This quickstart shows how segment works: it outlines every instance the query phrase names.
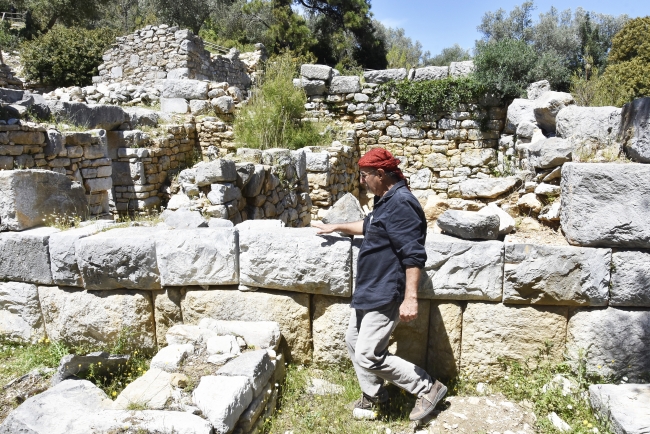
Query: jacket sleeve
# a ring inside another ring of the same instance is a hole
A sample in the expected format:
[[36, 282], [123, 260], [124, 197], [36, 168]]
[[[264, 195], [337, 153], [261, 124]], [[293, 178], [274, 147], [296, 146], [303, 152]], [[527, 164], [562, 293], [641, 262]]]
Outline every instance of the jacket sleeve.
[[426, 230], [426, 224], [423, 213], [416, 199], [410, 200], [400, 198], [391, 210], [391, 216], [387, 220], [387, 231], [390, 241], [396, 252], [403, 266], [410, 267], [424, 268], [426, 262], [427, 256], [425, 248]]

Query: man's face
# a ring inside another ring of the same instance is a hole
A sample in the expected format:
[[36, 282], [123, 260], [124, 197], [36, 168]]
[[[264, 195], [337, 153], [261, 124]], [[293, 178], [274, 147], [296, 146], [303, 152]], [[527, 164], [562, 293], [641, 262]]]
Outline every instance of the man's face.
[[373, 194], [378, 195], [381, 188], [381, 179], [377, 170], [368, 168], [364, 168], [360, 170], [360, 180], [361, 184], [365, 184], [368, 190]]

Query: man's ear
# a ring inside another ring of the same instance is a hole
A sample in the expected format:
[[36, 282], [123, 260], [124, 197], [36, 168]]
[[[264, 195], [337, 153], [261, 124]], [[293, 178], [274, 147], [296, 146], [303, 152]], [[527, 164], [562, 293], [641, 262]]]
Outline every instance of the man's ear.
[[380, 168], [378, 169], [377, 170], [377, 176], [381, 179], [383, 178], [385, 174], [385, 170]]

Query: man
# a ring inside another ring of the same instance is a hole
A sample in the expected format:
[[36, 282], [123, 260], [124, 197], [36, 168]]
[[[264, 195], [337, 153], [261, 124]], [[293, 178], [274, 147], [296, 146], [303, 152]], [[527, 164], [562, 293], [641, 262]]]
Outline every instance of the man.
[[424, 370], [388, 352], [389, 338], [399, 321], [409, 322], [415, 319], [418, 313], [417, 290], [421, 272], [426, 260], [426, 252], [424, 246], [426, 234], [426, 222], [422, 208], [407, 186], [405, 178], [398, 166], [401, 162], [384, 149], [375, 148], [366, 153], [359, 161], [361, 181], [374, 196], [374, 210], [362, 221], [339, 224], [312, 223], [319, 229], [319, 235], [337, 231], [352, 235], [365, 235], [358, 256], [356, 288], [351, 303], [352, 311], [346, 338], [347, 347], [363, 393], [361, 398], [354, 404], [353, 417], [360, 419], [375, 419], [377, 409], [389, 400], [383, 381], [388, 381], [418, 397], [410, 416], [411, 421], [419, 421], [429, 415], [446, 393], [447, 388], [438, 381], [434, 381]]

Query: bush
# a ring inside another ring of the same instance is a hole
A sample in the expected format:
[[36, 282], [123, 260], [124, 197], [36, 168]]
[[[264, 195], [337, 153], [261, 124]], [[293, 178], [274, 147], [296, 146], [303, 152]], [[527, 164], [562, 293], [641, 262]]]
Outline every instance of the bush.
[[294, 87], [292, 79], [297, 68], [297, 63], [288, 52], [268, 61], [257, 88], [253, 90], [252, 96], [235, 119], [234, 126], [235, 137], [239, 146], [262, 149], [275, 148], [297, 149], [306, 146], [318, 145], [322, 139], [313, 123], [300, 121], [305, 111], [306, 95], [302, 89]]
[[104, 28], [95, 30], [88, 30], [81, 28], [68, 28], [61, 26], [56, 26], [48, 32], [25, 44], [21, 50], [21, 57], [23, 61], [24, 72], [27, 78], [41, 83], [59, 87], [75, 85], [80, 86], [91, 84], [92, 75], [97, 75], [97, 68], [102, 62], [102, 55], [114, 39], [113, 33]]

